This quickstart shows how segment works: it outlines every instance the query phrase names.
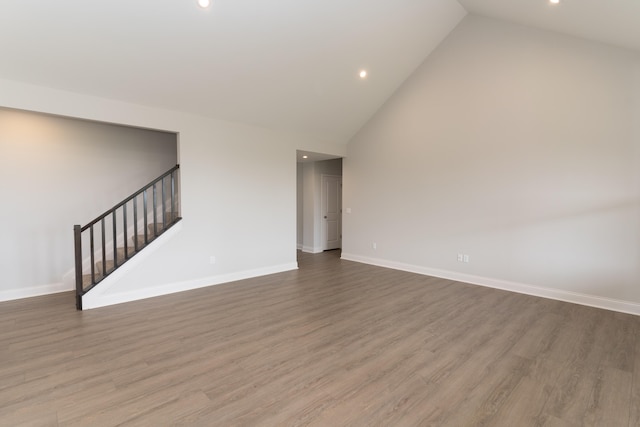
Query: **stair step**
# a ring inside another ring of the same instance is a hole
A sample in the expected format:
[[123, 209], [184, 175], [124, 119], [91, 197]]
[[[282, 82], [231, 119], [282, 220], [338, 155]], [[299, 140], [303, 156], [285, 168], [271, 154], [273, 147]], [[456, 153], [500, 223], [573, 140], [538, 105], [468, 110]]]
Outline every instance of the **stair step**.
[[174, 212], [173, 215], [173, 217], [171, 211], [166, 211], [165, 214], [166, 219], [167, 223], [173, 222], [174, 221], [180, 217], [178, 213], [179, 212]]
[[[157, 223], [156, 225], [155, 223], [155, 227], [157, 227], [157, 233], [160, 234], [163, 230], [163, 224], [161, 223]], [[150, 234], [152, 234], [154, 233], [154, 224], [149, 224], [148, 226], [148, 230]], [[169, 223], [168, 225], [170, 225]]]
[[[92, 282], [91, 278], [91, 274], [84, 274], [83, 277], [83, 289], [87, 288], [87, 287], [91, 286]], [[95, 281], [97, 282], [101, 280], [103, 276], [96, 271], [95, 272]]]
[[[145, 238], [144, 234], [142, 234], [137, 236], [138, 246], [139, 250], [143, 248], [146, 244], [145, 242]], [[148, 234], [148, 243], [152, 242], [155, 238], [152, 232]], [[136, 237], [132, 237], [131, 240], [135, 245], [135, 241]]]
[[[162, 222], [147, 224], [148, 233], [147, 234], [149, 242], [150, 242], [157, 236], [153, 233], [161, 234], [165, 228]], [[177, 212], [172, 215], [171, 216], [171, 212], [167, 212], [165, 217], [167, 224], [167, 229], [176, 222], [174, 221], [180, 217]], [[144, 238], [144, 234], [138, 234], [138, 244], [139, 248], [145, 245]], [[134, 237], [130, 240], [135, 243]], [[162, 218], [157, 218], [160, 220]]]
[[[96, 263], [96, 274], [100, 274], [100, 275], [104, 274], [105, 270], [103, 268], [103, 263], [104, 262], [100, 261]], [[106, 263], [106, 273], [109, 273], [114, 270], [114, 261], [112, 260], [107, 260]]]
[[[178, 213], [176, 212], [172, 215], [171, 216], [171, 212], [165, 212], [165, 220], [167, 223], [167, 228], [176, 221], [179, 217]], [[164, 228], [164, 224], [162, 222], [162, 217], [158, 217], [160, 218], [155, 218], [158, 220], [157, 224], [158, 234], [160, 234]], [[152, 234], [153, 232], [153, 223], [147, 225], [147, 227]]]
[[[125, 259], [125, 251], [124, 247], [119, 247], [121, 248], [117, 248], [117, 258], [119, 262]], [[127, 254], [129, 258], [136, 253], [135, 248], [133, 245], [127, 248]]]

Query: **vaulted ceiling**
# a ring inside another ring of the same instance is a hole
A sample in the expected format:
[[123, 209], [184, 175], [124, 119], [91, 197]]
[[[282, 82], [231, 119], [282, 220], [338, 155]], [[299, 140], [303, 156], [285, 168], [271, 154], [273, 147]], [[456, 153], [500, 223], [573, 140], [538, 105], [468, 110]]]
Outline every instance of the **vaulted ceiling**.
[[548, 0], [457, 0], [469, 13], [487, 16], [542, 29], [566, 34], [631, 49], [640, 52], [640, 1], [636, 0], [562, 0], [557, 4], [550, 4]]
[[[89, 2], [85, 0], [58, 0], [54, 1], [5, 1], [0, 4], [0, 78], [158, 107], [171, 109], [310, 135], [333, 142], [347, 142], [467, 13], [479, 14], [613, 44], [640, 51], [640, 0], [564, 0], [558, 5], [550, 5], [547, 0], [393, 0], [331, 0], [307, 2], [295, 0], [215, 0], [209, 9], [198, 8], [195, 0], [154, 1], [150, 0]], [[363, 68], [369, 72], [365, 80], [357, 75]]]

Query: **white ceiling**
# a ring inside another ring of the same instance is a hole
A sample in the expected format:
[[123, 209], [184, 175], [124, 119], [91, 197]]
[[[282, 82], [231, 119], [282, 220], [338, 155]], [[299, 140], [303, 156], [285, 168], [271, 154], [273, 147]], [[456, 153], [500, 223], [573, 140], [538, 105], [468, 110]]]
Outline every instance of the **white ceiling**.
[[457, 0], [470, 13], [477, 14], [496, 18], [538, 28], [557, 32], [632, 49], [640, 52], [640, 0], [560, 0], [560, 4], [552, 5], [546, 0]]
[[[455, 26], [467, 12], [454, 0], [334, 0], [312, 1], [290, 0], [214, 0], [211, 8], [203, 11], [194, 0], [111, 0], [98, 2], [83, 0], [21, 1], [0, 1], [0, 77], [137, 103], [174, 109], [306, 134], [334, 142], [346, 142], [365, 122]], [[369, 70], [369, 77], [363, 81], [357, 76], [361, 67]]]
[[333, 159], [340, 158], [339, 156], [325, 154], [319, 153], [300, 150], [297, 150], [297, 163], [309, 163]]
[[[83, 0], [58, 0], [54, 1], [0, 1], [0, 78], [19, 81], [61, 89], [296, 132], [335, 142], [347, 142], [468, 12], [566, 33], [640, 50], [640, 0], [564, 0], [556, 7], [543, 0], [336, 0], [312, 1], [288, 0], [214, 0], [211, 8], [205, 11], [196, 6], [196, 0], [113, 0], [98, 2]], [[370, 72], [366, 80], [358, 79], [358, 71], [363, 68]]]

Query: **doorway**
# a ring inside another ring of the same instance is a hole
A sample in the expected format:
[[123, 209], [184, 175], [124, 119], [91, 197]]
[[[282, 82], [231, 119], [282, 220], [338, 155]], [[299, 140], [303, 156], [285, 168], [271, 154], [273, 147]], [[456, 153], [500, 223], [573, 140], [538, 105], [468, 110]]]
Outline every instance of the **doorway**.
[[341, 248], [342, 226], [342, 158], [322, 154], [298, 151], [297, 174], [297, 249], [309, 253], [317, 253], [328, 250]]

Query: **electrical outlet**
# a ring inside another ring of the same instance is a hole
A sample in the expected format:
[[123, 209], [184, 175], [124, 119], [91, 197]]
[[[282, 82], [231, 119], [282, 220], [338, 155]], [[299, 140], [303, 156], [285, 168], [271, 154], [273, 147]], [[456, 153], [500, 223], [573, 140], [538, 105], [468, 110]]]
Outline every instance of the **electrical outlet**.
[[377, 243], [373, 242], [372, 245], [372, 247], [375, 251], [377, 248]]
[[469, 263], [469, 255], [467, 254], [465, 254], [463, 258], [463, 262], [468, 263]]
[[457, 257], [457, 261], [459, 262], [463, 262], [463, 254], [458, 254]]
[[212, 255], [211, 257], [210, 255], [209, 262], [211, 264], [215, 264], [216, 262], [216, 257]]

